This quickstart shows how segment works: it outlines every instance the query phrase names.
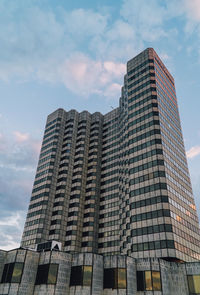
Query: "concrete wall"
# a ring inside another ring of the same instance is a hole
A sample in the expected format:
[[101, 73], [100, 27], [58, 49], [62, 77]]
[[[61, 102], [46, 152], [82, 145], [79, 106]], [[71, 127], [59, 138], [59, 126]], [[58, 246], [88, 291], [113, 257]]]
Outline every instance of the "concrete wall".
[[[131, 257], [117, 255], [109, 256], [105, 256], [89, 253], [83, 253], [71, 254], [63, 252], [50, 251], [41, 253], [29, 250], [20, 249], [9, 251], [0, 251], [0, 278], [1, 278], [4, 266], [5, 263], [19, 262], [23, 262], [24, 264], [23, 272], [20, 284], [14, 283], [8, 283], [0, 284], [0, 295], [73, 295], [160, 295], [189, 295], [187, 279], [187, 275], [200, 275], [200, 262], [188, 263], [182, 263], [168, 262], [157, 258], [135, 259]], [[137, 292], [137, 280], [136, 271], [149, 271], [160, 271], [161, 275], [162, 291], [149, 291]], [[103, 274], [105, 268], [126, 268], [127, 288], [125, 289], [103, 289]], [[70, 282], [71, 268], [73, 266], [81, 266], [84, 265], [89, 265], [93, 266], [92, 277], [92, 282], [91, 286], [69, 286]], [[59, 265], [58, 269], [57, 282], [55, 285], [46, 284], [39, 285], [35, 285], [35, 281], [37, 272], [38, 265], [48, 264], [50, 263], [54, 263]]]

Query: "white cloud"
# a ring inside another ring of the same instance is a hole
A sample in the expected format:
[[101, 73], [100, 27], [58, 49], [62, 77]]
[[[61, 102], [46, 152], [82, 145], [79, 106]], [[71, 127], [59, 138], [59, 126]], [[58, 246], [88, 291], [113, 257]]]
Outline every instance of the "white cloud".
[[[176, 40], [177, 29], [167, 28], [166, 22], [185, 13], [190, 18], [199, 19], [199, 0], [179, 0], [168, 1], [156, 0], [123, 0], [120, 9], [120, 16], [116, 19], [109, 13], [80, 8], [69, 11], [58, 6], [51, 9], [41, 6], [34, 1], [4, 1], [0, 4], [3, 17], [0, 20], [0, 38], [1, 42], [0, 53], [0, 79], [8, 81], [14, 78], [20, 81], [27, 81], [35, 79], [52, 83], [62, 83], [71, 91], [84, 96], [95, 95], [113, 96], [115, 92], [108, 93], [108, 89], [117, 90], [113, 85], [122, 83], [120, 73], [124, 62], [144, 49], [145, 42], [154, 42], [162, 40], [167, 37]], [[20, 19], [16, 17], [20, 9]]]
[[74, 38], [78, 39], [79, 42], [82, 41], [85, 37], [90, 36], [99, 35], [103, 34], [107, 26], [107, 20], [108, 16], [95, 12], [91, 10], [87, 10], [80, 8], [82, 9], [77, 9], [70, 12], [66, 12], [64, 15], [65, 20], [64, 21], [67, 28], [67, 31], [73, 34]]
[[154, 0], [148, 0], [150, 1], [142, 0], [138, 1], [132, 0], [125, 0], [121, 9], [121, 15], [128, 23], [132, 25], [136, 33], [141, 36], [142, 39], [146, 41], [154, 41], [162, 36], [166, 36], [166, 33], [163, 28], [163, 23], [166, 18], [167, 14], [166, 8], [162, 5], [160, 1]]
[[18, 248], [19, 246], [20, 241], [23, 229], [25, 215], [23, 211], [18, 211], [14, 213], [7, 213], [7, 216], [1, 217], [0, 218], [0, 237], [1, 235], [0, 244], [0, 249], [5, 250], [10, 250], [14, 248]]
[[196, 146], [192, 147], [189, 151], [188, 150], [186, 154], [189, 159], [191, 159], [199, 155], [200, 153], [200, 146]]

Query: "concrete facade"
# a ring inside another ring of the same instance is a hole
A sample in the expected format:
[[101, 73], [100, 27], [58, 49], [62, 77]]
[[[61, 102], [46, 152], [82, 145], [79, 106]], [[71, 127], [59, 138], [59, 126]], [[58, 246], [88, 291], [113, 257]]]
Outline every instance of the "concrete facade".
[[[88, 253], [71, 254], [59, 251], [36, 252], [31, 250], [18, 249], [7, 252], [0, 250], [1, 264], [1, 272], [0, 277], [2, 276], [2, 272], [5, 264], [20, 262], [24, 264], [20, 283], [0, 283], [0, 295], [40, 295], [44, 294], [53, 295], [137, 295], [180, 295], [199, 294], [189, 292], [188, 283], [188, 276], [198, 275], [200, 281], [200, 262], [192, 263], [183, 263], [169, 262], [158, 258], [135, 259], [131, 257], [118, 255], [104, 256], [96, 254]], [[161, 291], [152, 290], [138, 291], [137, 280], [138, 272], [144, 272], [146, 271], [159, 273], [161, 278]], [[74, 286], [70, 286], [70, 277], [72, 268], [78, 266], [92, 266], [92, 271], [91, 282], [90, 286], [84, 286], [78, 285]], [[124, 269], [125, 273], [125, 288], [104, 288], [104, 284], [105, 276], [104, 271], [107, 269]], [[54, 284], [35, 284], [37, 275], [38, 265], [54, 264], [58, 265], [58, 270]]]

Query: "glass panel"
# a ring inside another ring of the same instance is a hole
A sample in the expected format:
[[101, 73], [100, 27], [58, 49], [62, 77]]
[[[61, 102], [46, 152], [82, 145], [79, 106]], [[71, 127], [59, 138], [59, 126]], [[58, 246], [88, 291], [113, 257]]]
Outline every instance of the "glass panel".
[[36, 280], [35, 284], [38, 285], [43, 284], [47, 284], [48, 274], [49, 268], [49, 264], [45, 264], [43, 265], [39, 265], [38, 268], [36, 278]]
[[152, 271], [152, 276], [153, 286], [153, 290], [156, 291], [161, 291], [161, 283], [160, 272], [156, 271]]
[[83, 286], [91, 286], [92, 276], [92, 266], [84, 266], [83, 269]]
[[5, 264], [4, 267], [2, 276], [1, 281], [1, 283], [5, 283], [6, 281], [7, 274], [8, 270], [9, 264]]
[[13, 271], [14, 267], [14, 263], [10, 263], [9, 265], [8, 263], [8, 269], [6, 278], [5, 282], [8, 283], [10, 283], [12, 278]]
[[58, 264], [50, 264], [48, 275], [48, 284], [56, 284], [58, 269]]
[[12, 277], [12, 278], [11, 282], [14, 283], [19, 283], [21, 282], [21, 278], [23, 269], [23, 263], [15, 263], [13, 272]]
[[152, 290], [152, 284], [151, 271], [145, 271], [145, 284], [146, 290]]
[[115, 270], [114, 268], [110, 268], [108, 269], [104, 269], [104, 289], [110, 288], [114, 289], [115, 287]]
[[194, 285], [193, 276], [191, 275], [192, 276], [188, 276], [188, 284], [190, 293], [194, 293], [195, 292]]
[[200, 275], [195, 275], [191, 276], [188, 276], [188, 279], [189, 289], [191, 293], [199, 294], [200, 292]]
[[118, 271], [118, 288], [121, 289], [126, 289], [126, 269], [124, 268], [119, 268]]
[[75, 266], [71, 268], [70, 284], [70, 286], [79, 286], [77, 285], [81, 286], [82, 284], [82, 276], [83, 272], [82, 270], [82, 266]]
[[137, 271], [137, 291], [144, 291], [145, 289], [144, 276], [144, 272], [142, 271]]

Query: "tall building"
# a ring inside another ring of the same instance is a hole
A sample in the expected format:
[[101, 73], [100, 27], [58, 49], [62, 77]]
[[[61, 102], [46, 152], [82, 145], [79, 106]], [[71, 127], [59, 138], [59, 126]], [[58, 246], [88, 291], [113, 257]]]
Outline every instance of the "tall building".
[[156, 53], [152, 48], [148, 48], [127, 63], [127, 72], [124, 79], [119, 107], [104, 115], [98, 112], [91, 114], [86, 111], [79, 113], [75, 110], [66, 111], [62, 109], [57, 110], [48, 116], [47, 120], [36, 174], [21, 244], [22, 247], [34, 248], [37, 244], [52, 240], [60, 241], [64, 251], [71, 253], [89, 252], [97, 254], [112, 255], [126, 255], [136, 258], [162, 258], [172, 261], [194, 261], [200, 259], [200, 248], [199, 225], [190, 180], [182, 134], [175, 89], [174, 80]]

